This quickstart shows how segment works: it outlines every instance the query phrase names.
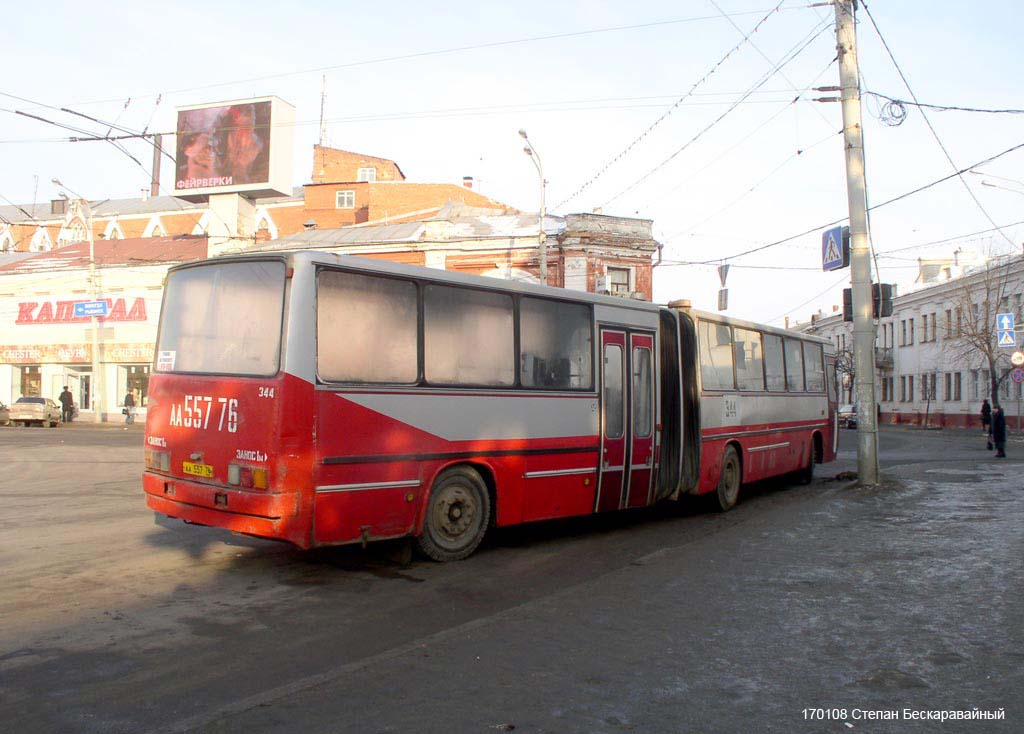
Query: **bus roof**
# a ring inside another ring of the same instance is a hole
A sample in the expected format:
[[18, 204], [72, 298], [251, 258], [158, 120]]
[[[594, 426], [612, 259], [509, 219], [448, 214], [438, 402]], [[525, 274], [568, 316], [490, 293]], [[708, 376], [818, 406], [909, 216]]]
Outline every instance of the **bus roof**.
[[385, 274], [488, 289], [578, 302], [591, 303], [652, 313], [658, 312], [663, 306], [644, 301], [556, 287], [461, 273], [433, 268], [404, 264], [386, 260], [339, 254], [334, 252], [309, 250], [232, 254], [173, 267], [170, 271], [228, 261], [266, 259], [286, 260], [293, 266], [300, 264], [326, 264], [365, 272]]
[[716, 321], [743, 328], [758, 330], [762, 332], [799, 339], [831, 346], [832, 342], [829, 339], [759, 323], [715, 313], [703, 311], [697, 309], [687, 308], [687, 312], [702, 320]]

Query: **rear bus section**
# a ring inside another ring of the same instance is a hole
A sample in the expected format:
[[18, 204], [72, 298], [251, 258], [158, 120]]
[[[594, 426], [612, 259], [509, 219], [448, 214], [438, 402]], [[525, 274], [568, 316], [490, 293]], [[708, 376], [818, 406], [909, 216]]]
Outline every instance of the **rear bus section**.
[[283, 259], [256, 259], [201, 263], [171, 270], [166, 284], [154, 374], [151, 379], [145, 441], [146, 466], [143, 483], [148, 506], [156, 512], [174, 518], [263, 537], [286, 540], [303, 547], [309, 546], [308, 509], [304, 511], [311, 466], [312, 386], [287, 374], [282, 368], [282, 330], [288, 269]]

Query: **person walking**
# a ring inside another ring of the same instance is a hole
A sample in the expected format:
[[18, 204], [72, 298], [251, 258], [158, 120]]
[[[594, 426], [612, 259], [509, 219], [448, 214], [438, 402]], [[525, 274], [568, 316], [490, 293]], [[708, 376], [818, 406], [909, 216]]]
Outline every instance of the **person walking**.
[[125, 396], [123, 404], [124, 405], [123, 412], [125, 416], [125, 424], [132, 424], [134, 421], [134, 415], [135, 401], [133, 392], [130, 389]]
[[62, 421], [65, 423], [70, 423], [73, 418], [74, 405], [73, 396], [66, 385], [65, 385], [62, 392], [59, 396], [59, 401], [62, 406]]
[[987, 436], [990, 432], [991, 416], [992, 410], [988, 400], [984, 398], [980, 413], [983, 431]]
[[1005, 458], [1006, 432], [1005, 414], [1001, 406], [996, 405], [992, 412], [991, 419], [991, 437], [996, 449], [996, 458]]

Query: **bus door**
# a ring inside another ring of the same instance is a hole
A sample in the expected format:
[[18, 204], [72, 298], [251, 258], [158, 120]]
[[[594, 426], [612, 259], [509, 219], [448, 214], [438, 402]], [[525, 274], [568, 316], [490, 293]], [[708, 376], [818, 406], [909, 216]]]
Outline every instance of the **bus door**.
[[636, 333], [631, 332], [629, 365], [630, 385], [630, 415], [631, 449], [630, 453], [628, 491], [626, 507], [645, 506], [650, 503], [650, 494], [654, 457], [654, 360], [653, 356], [654, 338], [652, 334]]
[[595, 509], [600, 512], [628, 507], [644, 506], [649, 503], [654, 456], [654, 334], [602, 329], [601, 334], [602, 437], [600, 471]]
[[626, 332], [621, 331], [601, 329], [601, 376], [601, 447], [597, 496], [595, 500], [595, 512], [618, 509], [621, 505], [622, 496], [628, 482], [628, 475], [625, 470], [629, 463], [627, 436], [628, 432], [625, 389], [627, 370]]

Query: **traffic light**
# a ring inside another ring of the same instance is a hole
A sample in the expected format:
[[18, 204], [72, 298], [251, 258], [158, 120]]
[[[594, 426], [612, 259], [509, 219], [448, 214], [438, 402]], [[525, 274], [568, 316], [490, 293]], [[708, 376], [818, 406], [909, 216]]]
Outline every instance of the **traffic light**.
[[892, 284], [882, 283], [876, 283], [872, 285], [873, 299], [873, 314], [875, 318], [888, 317], [892, 315], [893, 311], [892, 294], [893, 288]]
[[[872, 286], [873, 318], [890, 317], [893, 312], [892, 294], [893, 285], [885, 283], [874, 283]], [[843, 322], [853, 322], [852, 288], [848, 288], [843, 290]]]

